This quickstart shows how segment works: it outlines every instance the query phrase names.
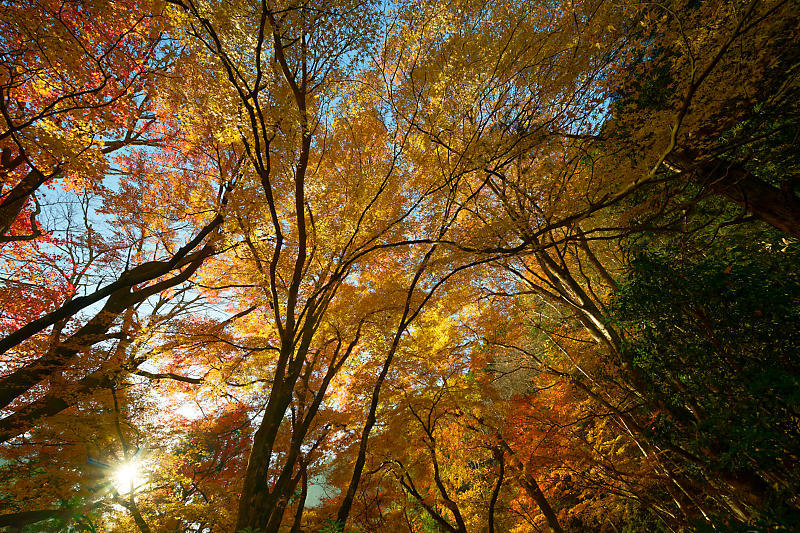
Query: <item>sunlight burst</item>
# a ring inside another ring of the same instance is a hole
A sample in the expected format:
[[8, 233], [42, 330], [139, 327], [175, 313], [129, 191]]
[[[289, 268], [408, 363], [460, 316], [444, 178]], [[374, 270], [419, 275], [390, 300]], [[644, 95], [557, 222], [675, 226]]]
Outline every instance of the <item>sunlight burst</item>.
[[113, 481], [116, 489], [120, 492], [130, 492], [132, 491], [143, 482], [143, 478], [137, 466], [136, 462], [131, 461], [120, 465], [116, 470], [113, 477]]

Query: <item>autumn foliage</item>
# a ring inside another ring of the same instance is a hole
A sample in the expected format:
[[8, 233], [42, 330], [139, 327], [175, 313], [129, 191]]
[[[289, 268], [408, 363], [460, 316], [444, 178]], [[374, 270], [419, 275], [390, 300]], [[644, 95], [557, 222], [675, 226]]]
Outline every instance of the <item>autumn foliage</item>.
[[800, 242], [800, 122], [800, 6], [789, 0], [663, 2], [439, 0], [17, 0], [0, 7], [0, 528], [17, 532], [530, 532], [793, 531], [800, 528], [800, 434]]

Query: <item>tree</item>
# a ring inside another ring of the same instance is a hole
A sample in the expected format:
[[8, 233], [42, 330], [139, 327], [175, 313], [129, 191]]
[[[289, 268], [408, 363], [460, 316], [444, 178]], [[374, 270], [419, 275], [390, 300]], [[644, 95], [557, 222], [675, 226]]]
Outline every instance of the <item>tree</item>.
[[[796, 479], [787, 468], [796, 453], [796, 253], [796, 5], [784, 0], [643, 4], [589, 0], [513, 5], [493, 0], [381, 3], [350, 0], [228, 0], [106, 3], [30, 0], [0, 13], [0, 109], [4, 133], [0, 133], [0, 267], [2, 271], [0, 361], [0, 523], [36, 530], [155, 531], [582, 531], [792, 528], [797, 518]], [[319, 506], [311, 495], [322, 487], [331, 491]]]

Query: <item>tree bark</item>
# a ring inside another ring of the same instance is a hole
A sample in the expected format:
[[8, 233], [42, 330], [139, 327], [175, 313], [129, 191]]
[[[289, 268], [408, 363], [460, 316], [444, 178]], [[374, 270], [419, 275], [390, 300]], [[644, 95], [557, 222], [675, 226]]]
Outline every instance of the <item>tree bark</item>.
[[40, 510], [24, 511], [0, 515], [0, 526], [5, 527], [11, 527], [8, 531], [15, 532], [22, 531], [23, 527], [27, 525], [34, 524], [41, 521], [57, 517], [66, 518], [72, 515], [72, 511], [61, 509], [46, 509]]
[[[59, 343], [46, 354], [29, 364], [0, 379], [0, 407], [6, 407], [20, 395], [57, 370], [63, 368], [84, 350], [105, 338], [115, 319], [127, 308], [157, 293], [186, 281], [197, 270], [204, 260], [214, 249], [208, 245], [192, 257], [192, 262], [179, 274], [150, 286], [131, 292], [131, 285], [124, 284], [110, 295], [103, 308], [91, 319], [67, 339]], [[160, 273], [165, 266], [161, 266], [157, 269]], [[9, 339], [13, 334], [3, 340]]]
[[698, 161], [698, 157], [689, 152], [676, 152], [669, 157], [668, 162], [689, 175], [690, 180], [706, 188], [712, 193], [724, 197], [750, 212], [753, 216], [794, 237], [800, 238], [800, 200], [790, 188], [782, 189], [775, 187], [755, 176], [740, 165], [716, 159], [709, 161]]
[[46, 182], [49, 178], [37, 170], [31, 170], [22, 180], [7, 193], [5, 198], [0, 204], [0, 236], [5, 236], [25, 206], [31, 196], [42, 184]]
[[556, 533], [564, 533], [555, 513], [534, 477], [528, 472], [522, 461], [518, 458], [505, 440], [500, 437], [500, 444], [508, 454], [509, 458], [509, 464], [514, 471], [518, 483], [535, 502], [545, 517], [550, 528]]
[[[205, 238], [223, 222], [223, 215], [218, 215], [199, 232], [197, 236], [181, 248], [169, 260], [147, 262], [121, 274], [117, 280], [89, 295], [75, 298], [67, 302], [58, 309], [27, 324], [0, 340], [0, 353], [4, 353], [8, 350], [60, 321], [71, 317], [80, 311], [122, 290], [128, 290], [139, 284], [154, 280], [167, 274], [174, 270], [193, 263], [210, 255], [214, 248], [207, 245], [201, 250], [192, 254], [192, 250], [199, 246]], [[179, 282], [167, 285], [162, 282], [136, 292], [148, 297], [155, 293], [173, 286]], [[193, 269], [199, 268], [199, 262]]]
[[346, 493], [337, 514], [337, 522], [342, 531], [344, 531], [360, 480], [366, 460], [367, 444], [371, 431], [376, 421], [376, 415], [382, 386], [387, 376], [402, 336], [409, 325], [420, 311], [420, 306], [412, 313], [411, 308], [411, 300], [419, 279], [426, 268], [428, 261], [436, 249], [435, 244], [428, 251], [418, 267], [407, 293], [402, 316], [380, 373], [373, 387], [368, 415], [362, 430], [359, 446], [359, 450], [354, 467], [353, 474]]
[[489, 533], [495, 533], [495, 513], [496, 505], [504, 478], [505, 469], [504, 454], [503, 450], [498, 447], [493, 450], [493, 454], [498, 463], [499, 470], [497, 482], [492, 493], [488, 510], [488, 523]]
[[301, 533], [302, 515], [303, 517], [308, 490], [308, 478], [306, 466], [303, 462], [300, 466], [301, 470], [300, 474], [301, 478], [301, 491], [295, 513], [293, 524], [290, 533]]

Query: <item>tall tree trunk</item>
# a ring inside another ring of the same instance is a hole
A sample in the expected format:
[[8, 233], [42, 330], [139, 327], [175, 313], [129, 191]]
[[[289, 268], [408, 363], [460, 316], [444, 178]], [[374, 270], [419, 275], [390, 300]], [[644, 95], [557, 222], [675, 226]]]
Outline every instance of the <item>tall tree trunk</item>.
[[299, 345], [294, 345], [294, 330], [285, 330], [281, 355], [276, 369], [274, 382], [261, 425], [255, 435], [245, 474], [245, 478], [239, 502], [236, 531], [249, 527], [271, 531], [278, 529], [290, 495], [294, 488], [290, 483], [291, 474], [300, 455], [301, 438], [293, 444], [288, 454], [280, 476], [272, 490], [267, 484], [267, 476], [275, 442], [286, 412], [291, 402], [295, 385], [298, 380], [315, 331], [311, 311], [304, 324], [303, 334]]
[[287, 387], [285, 382], [279, 383], [276, 379], [261, 425], [254, 435], [253, 446], [248, 461], [243, 488], [240, 496], [236, 530], [252, 527], [261, 529], [265, 528], [273, 510], [269, 504], [271, 493], [267, 481], [267, 474], [270, 464], [273, 446], [286, 411], [291, 401], [292, 385]]
[[518, 483], [535, 502], [544, 516], [550, 528], [556, 533], [564, 533], [555, 513], [534, 477], [528, 472], [525, 466], [522, 462], [516, 455], [505, 440], [500, 437], [500, 443], [507, 453], [509, 457], [509, 465], [515, 472], [515, 477]]
[[290, 533], [301, 533], [301, 524], [308, 492], [308, 480], [307, 471], [305, 463], [302, 463], [300, 475], [301, 477], [301, 491], [295, 513], [293, 524]]
[[790, 235], [800, 238], [800, 200], [793, 191], [791, 185], [783, 189], [773, 186], [753, 175], [740, 165], [716, 159], [707, 162], [699, 161], [695, 154], [684, 151], [670, 155], [669, 163], [688, 174], [692, 181], [706, 187], [710, 192], [724, 197], [740, 206], [757, 218]]
[[499, 469], [497, 482], [492, 493], [488, 510], [488, 525], [489, 533], [495, 533], [495, 513], [496, 505], [504, 479], [505, 467], [505, 461], [503, 449], [498, 447], [493, 450], [494, 457], [498, 462], [498, 467]]
[[381, 389], [393, 361], [402, 331], [398, 330], [396, 334], [391, 348], [385, 359], [381, 372], [374, 385], [371, 398], [369, 411], [362, 430], [359, 445], [359, 449], [350, 483], [344, 497], [337, 514], [337, 522], [341, 530], [344, 531], [352, 506], [366, 460], [367, 445], [369, 436], [376, 421], [376, 416]]
[[0, 236], [6, 235], [33, 193], [44, 183], [50, 178], [36, 170], [31, 170], [23, 179], [6, 194], [4, 199], [0, 203]]
[[337, 522], [343, 532], [349, 516], [366, 460], [368, 438], [375, 423], [381, 388], [387, 376], [394, 357], [399, 346], [400, 340], [406, 329], [418, 314], [422, 307], [417, 307], [415, 311], [411, 312], [411, 300], [419, 279], [426, 268], [430, 258], [436, 250], [435, 244], [428, 251], [420, 263], [416, 271], [407, 293], [402, 316], [380, 373], [374, 385], [367, 417], [361, 433], [359, 444], [359, 449], [350, 483], [344, 497], [337, 514]]

